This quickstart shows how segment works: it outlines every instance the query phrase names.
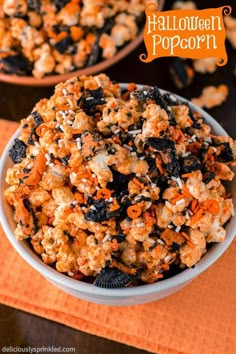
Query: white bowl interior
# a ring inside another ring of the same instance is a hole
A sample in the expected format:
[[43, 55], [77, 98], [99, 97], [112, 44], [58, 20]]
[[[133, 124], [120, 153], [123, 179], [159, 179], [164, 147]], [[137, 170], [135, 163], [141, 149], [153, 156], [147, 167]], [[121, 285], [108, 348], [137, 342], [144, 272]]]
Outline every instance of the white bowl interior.
[[[226, 227], [227, 233], [226, 239], [221, 243], [215, 243], [196, 265], [194, 268], [189, 268], [170, 278], [162, 280], [153, 284], [142, 285], [135, 287], [116, 289], [106, 289], [100, 288], [82, 281], [75, 280], [58, 272], [51, 267], [43, 263], [39, 256], [32, 250], [26, 241], [18, 241], [14, 235], [15, 223], [12, 217], [12, 209], [7, 203], [3, 192], [7, 186], [5, 179], [7, 169], [13, 164], [8, 155], [10, 149], [13, 144], [15, 138], [19, 135], [19, 131], [16, 131], [5, 148], [0, 161], [0, 196], [0, 218], [5, 234], [12, 245], [22, 258], [52, 283], [66, 292], [72, 295], [85, 300], [98, 303], [113, 305], [131, 305], [153, 301], [164, 297], [176, 291], [187, 284], [194, 278], [214, 263], [224, 252], [233, 240], [236, 233], [236, 213], [230, 220]], [[187, 102], [194, 111], [199, 111], [212, 128], [212, 132], [217, 135], [228, 135], [225, 131], [211, 116], [201, 109], [179, 96], [176, 96], [182, 101]], [[228, 184], [228, 190], [232, 195], [234, 204], [236, 207], [236, 186], [235, 178], [233, 182]], [[124, 89], [126, 84], [121, 84]], [[167, 92], [162, 90], [163, 93]]]

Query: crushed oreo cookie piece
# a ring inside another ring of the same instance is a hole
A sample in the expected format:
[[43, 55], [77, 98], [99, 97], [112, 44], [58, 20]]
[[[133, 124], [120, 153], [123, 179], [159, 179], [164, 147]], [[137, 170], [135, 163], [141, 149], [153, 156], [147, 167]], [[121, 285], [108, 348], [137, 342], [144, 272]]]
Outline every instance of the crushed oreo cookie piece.
[[161, 151], [174, 150], [175, 148], [175, 144], [173, 140], [151, 137], [152, 138], [148, 138], [147, 141], [148, 146], [149, 146], [155, 149], [156, 150]]
[[34, 111], [30, 114], [33, 116], [36, 127], [37, 126], [41, 125], [44, 121], [43, 122], [42, 116], [36, 111]]
[[95, 111], [97, 106], [100, 105], [104, 105], [106, 102], [103, 96], [103, 92], [101, 87], [96, 88], [98, 89], [92, 90], [85, 90], [83, 93], [83, 94], [78, 101], [78, 106], [84, 110], [86, 114], [91, 115], [93, 115], [94, 111]]
[[61, 54], [64, 54], [70, 45], [73, 44], [73, 43], [70, 37], [65, 37], [54, 45], [56, 50]]
[[117, 193], [119, 193], [125, 190], [128, 190], [128, 184], [130, 180], [132, 177], [128, 175], [125, 175], [119, 172], [112, 169], [113, 179], [113, 181], [112, 182], [108, 182], [107, 187], [108, 189], [113, 190]]
[[37, 126], [33, 128], [28, 139], [27, 143], [30, 145], [34, 145], [36, 140], [37, 142], [39, 141], [39, 137], [37, 133], [36, 132]]
[[159, 105], [162, 109], [164, 109], [168, 115], [169, 119], [170, 125], [174, 126], [177, 125], [176, 119], [174, 114], [172, 110], [168, 106], [159, 89], [156, 85], [153, 89], [153, 94], [154, 100], [158, 106]]
[[131, 97], [135, 98], [136, 100], [140, 102], [144, 102], [150, 99], [154, 99], [153, 94], [153, 89], [151, 88], [145, 88], [141, 89], [138, 89], [134, 91], [131, 93]]
[[224, 142], [219, 144], [218, 143], [217, 147], [220, 147], [221, 150], [219, 155], [214, 158], [218, 161], [223, 162], [228, 162], [233, 161], [233, 152], [231, 148], [229, 143], [228, 142]]
[[109, 210], [109, 203], [101, 199], [97, 199], [99, 200], [95, 200], [87, 212], [84, 217], [86, 219], [85, 220], [97, 222], [102, 222], [110, 219], [111, 218], [115, 217], [120, 215], [120, 209], [117, 210], [112, 212], [110, 211]]
[[131, 284], [137, 279], [137, 275], [131, 275], [124, 273], [118, 269], [116, 268], [112, 268], [106, 267], [101, 270], [101, 271], [97, 276], [94, 282], [94, 285], [98, 287], [111, 289], [122, 288], [127, 286]]
[[19, 75], [24, 75], [30, 73], [31, 69], [30, 63], [29, 60], [22, 55], [20, 54], [16, 54], [18, 55], [11, 55], [7, 57], [0, 58], [0, 63], [1, 71], [3, 71], [8, 74], [12, 74], [13, 73]]
[[151, 147], [160, 152], [161, 156], [164, 156], [165, 163], [165, 167], [167, 172], [170, 176], [179, 176], [180, 172], [180, 166], [177, 155], [174, 141], [169, 139], [153, 138], [148, 138], [147, 140], [147, 144]]
[[203, 175], [203, 181], [206, 185], [207, 184], [212, 181], [215, 177], [216, 176], [214, 172], [210, 171], [206, 171]]
[[19, 163], [26, 157], [26, 153], [27, 145], [21, 140], [17, 138], [15, 140], [13, 145], [9, 151], [9, 155], [10, 157], [14, 163]]
[[191, 171], [201, 170], [202, 166], [201, 162], [200, 161], [196, 156], [191, 154], [184, 158], [182, 158], [180, 159], [181, 173], [183, 174], [193, 172]]
[[99, 44], [100, 38], [100, 34], [97, 33], [95, 42], [94, 42], [91, 53], [89, 56], [87, 63], [88, 68], [89, 67], [96, 64], [98, 61], [101, 54], [101, 48]]
[[[41, 5], [41, 0], [27, 0], [27, 5], [29, 10], [32, 10], [38, 13], [40, 9]], [[61, 2], [64, 2], [60, 0], [58, 0]], [[55, 0], [54, 3], [56, 2]]]
[[178, 100], [178, 99], [174, 94], [167, 92], [162, 95], [165, 102], [166, 102], [167, 106], [174, 106], [181, 105], [182, 103], [182, 102]]
[[71, 0], [54, 0], [53, 2], [58, 11], [60, 10], [67, 5], [70, 1]]

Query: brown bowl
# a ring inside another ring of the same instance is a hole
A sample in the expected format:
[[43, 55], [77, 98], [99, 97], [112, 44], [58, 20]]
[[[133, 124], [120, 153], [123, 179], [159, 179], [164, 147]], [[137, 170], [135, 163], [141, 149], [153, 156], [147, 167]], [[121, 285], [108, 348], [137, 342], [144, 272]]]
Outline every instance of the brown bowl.
[[[117, 53], [113, 58], [107, 59], [96, 64], [92, 66], [83, 68], [75, 71], [64, 74], [50, 75], [45, 77], [41, 79], [36, 78], [32, 76], [19, 76], [15, 74], [10, 74], [0, 73], [0, 81], [9, 83], [17, 85], [32, 86], [52, 86], [62, 81], [65, 81], [70, 78], [76, 76], [87, 75], [91, 75], [97, 73], [102, 72], [108, 68], [121, 60], [126, 56], [132, 52], [143, 40], [143, 29], [134, 40], [129, 43], [120, 50]], [[158, 8], [160, 12], [163, 8], [164, 4], [164, 0], [159, 0]]]

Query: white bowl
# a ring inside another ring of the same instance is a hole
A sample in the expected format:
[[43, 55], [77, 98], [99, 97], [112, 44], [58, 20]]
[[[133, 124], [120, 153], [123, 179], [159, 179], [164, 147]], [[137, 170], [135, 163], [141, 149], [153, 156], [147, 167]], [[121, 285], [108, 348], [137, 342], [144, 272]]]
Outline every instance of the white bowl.
[[[30, 247], [26, 241], [18, 241], [14, 235], [15, 223], [12, 216], [12, 209], [7, 202], [3, 192], [7, 186], [5, 179], [7, 169], [13, 164], [8, 156], [9, 150], [13, 144], [15, 138], [20, 134], [18, 130], [11, 138], [4, 151], [0, 163], [0, 186], [1, 190], [0, 207], [0, 217], [3, 228], [7, 237], [12, 245], [22, 258], [42, 275], [50, 282], [67, 293], [84, 300], [96, 303], [116, 306], [131, 305], [150, 302], [167, 296], [186, 286], [188, 283], [214, 263], [225, 251], [233, 240], [236, 233], [236, 214], [230, 220], [226, 227], [227, 233], [226, 239], [221, 243], [215, 243], [196, 265], [194, 268], [187, 269], [176, 275], [153, 284], [142, 285], [134, 287], [117, 289], [108, 289], [100, 288], [82, 281], [75, 280], [58, 272], [51, 267], [43, 263], [41, 259]], [[199, 111], [206, 120], [206, 121], [212, 128], [213, 133], [217, 135], [227, 135], [224, 129], [208, 114], [194, 105], [188, 102], [191, 108], [195, 111]], [[236, 184], [233, 182], [228, 183], [228, 191], [232, 193], [234, 205], [236, 205]], [[176, 95], [182, 101], [187, 101]]]

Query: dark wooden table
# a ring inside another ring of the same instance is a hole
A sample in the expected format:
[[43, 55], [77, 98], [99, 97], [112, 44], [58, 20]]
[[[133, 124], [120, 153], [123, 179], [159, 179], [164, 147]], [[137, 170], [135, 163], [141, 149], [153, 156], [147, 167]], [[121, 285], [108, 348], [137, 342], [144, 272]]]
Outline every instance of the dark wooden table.
[[[233, 76], [233, 72], [236, 62], [236, 51], [232, 50], [231, 46], [227, 44], [227, 49], [229, 60], [227, 65], [218, 69], [214, 74], [208, 75], [196, 75], [194, 82], [190, 87], [182, 90], [177, 90], [172, 81], [169, 72], [169, 67], [171, 59], [167, 58], [158, 59], [148, 64], [142, 63], [139, 59], [139, 55], [145, 52], [145, 48], [143, 44], [131, 54], [115, 66], [110, 68], [106, 72], [112, 79], [118, 82], [138, 82], [142, 84], [157, 85], [162, 88], [175, 92], [187, 98], [195, 97], [199, 96], [203, 87], [210, 85], [218, 85], [223, 83], [228, 85], [230, 92], [228, 99], [222, 106], [214, 108], [208, 112], [219, 122], [232, 137], [236, 138], [235, 118], [236, 116], [236, 80]], [[147, 352], [115, 342], [84, 333], [45, 319], [2, 305], [0, 305], [0, 348], [7, 346], [23, 346], [40, 347], [44, 346], [67, 347], [73, 347], [80, 354], [145, 354]], [[50, 96], [53, 92], [53, 87], [38, 88], [22, 87], [0, 83], [0, 117], [10, 120], [17, 121], [28, 115], [37, 101], [41, 98]], [[208, 1], [202, 0], [198, 2], [199, 8], [214, 6], [230, 5], [233, 6], [234, 1], [214, 1], [214, 5]], [[168, 6], [170, 5], [172, 1], [168, 1]]]

